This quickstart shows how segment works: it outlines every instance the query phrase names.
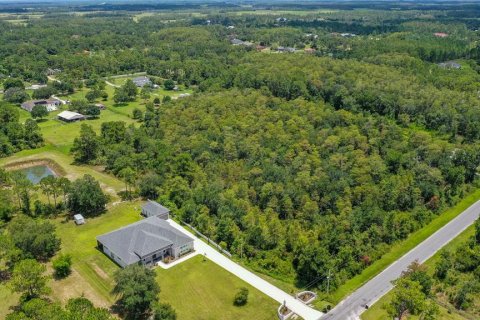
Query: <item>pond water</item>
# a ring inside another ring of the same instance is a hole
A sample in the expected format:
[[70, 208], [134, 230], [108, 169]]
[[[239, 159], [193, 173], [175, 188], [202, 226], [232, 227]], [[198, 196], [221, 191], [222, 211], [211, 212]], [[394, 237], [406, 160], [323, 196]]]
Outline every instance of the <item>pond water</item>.
[[23, 172], [26, 176], [28, 180], [29, 180], [34, 184], [38, 184], [42, 178], [49, 176], [55, 176], [55, 174], [53, 170], [47, 166], [43, 165], [38, 165], [40, 166], [34, 166], [18, 170], [19, 172]]

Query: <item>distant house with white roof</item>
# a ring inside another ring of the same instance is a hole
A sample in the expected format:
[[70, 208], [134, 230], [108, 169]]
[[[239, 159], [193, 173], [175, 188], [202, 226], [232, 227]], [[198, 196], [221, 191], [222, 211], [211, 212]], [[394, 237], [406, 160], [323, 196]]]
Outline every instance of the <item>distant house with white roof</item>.
[[63, 111], [57, 115], [58, 119], [67, 122], [72, 122], [84, 120], [87, 118], [85, 116], [79, 113], [70, 111]]

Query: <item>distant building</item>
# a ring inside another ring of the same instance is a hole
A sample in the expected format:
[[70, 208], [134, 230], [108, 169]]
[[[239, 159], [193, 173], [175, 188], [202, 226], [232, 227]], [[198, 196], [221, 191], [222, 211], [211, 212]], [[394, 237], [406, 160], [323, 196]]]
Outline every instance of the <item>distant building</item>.
[[346, 38], [352, 37], [356, 37], [356, 34], [352, 33], [341, 33], [340, 35], [343, 37], [348, 37]]
[[190, 93], [181, 93], [183, 94], [179, 94], [178, 98], [179, 96], [179, 98], [183, 98], [187, 97], [191, 95]]
[[245, 42], [239, 39], [235, 38], [233, 39], [231, 39], [230, 42], [232, 45], [241, 45]]
[[287, 47], [279, 46], [277, 49], [278, 52], [282, 52], [293, 53], [297, 50], [296, 49], [292, 47]]
[[101, 103], [97, 103], [95, 104], [94, 104], [97, 108], [101, 110], [105, 110], [106, 108], [107, 107], [103, 104]]
[[47, 87], [47, 85], [45, 84], [32, 84], [31, 86], [24, 88], [27, 90], [38, 90], [38, 89]]
[[235, 26], [231, 25], [226, 27], [228, 28], [226, 29], [231, 29], [229, 30], [234, 29], [235, 29]]
[[142, 88], [147, 85], [147, 86], [151, 86], [152, 84], [151, 80], [146, 76], [140, 76], [142, 77], [137, 77], [132, 80], [135, 85]]
[[85, 220], [83, 216], [80, 214], [75, 214], [74, 216], [74, 220], [75, 224], [80, 225], [81, 225], [85, 224]]
[[190, 252], [194, 249], [194, 240], [182, 232], [171, 226], [167, 221], [156, 216], [153, 216], [127, 226], [97, 237], [97, 244], [98, 248], [123, 268], [129, 265], [136, 264], [147, 266], [153, 266], [158, 262], [169, 257], [175, 259]]
[[156, 201], [149, 200], [142, 206], [142, 210], [141, 214], [145, 217], [147, 217], [156, 216], [165, 220], [168, 220], [170, 211], [169, 209], [156, 202]]
[[283, 17], [280, 17], [275, 20], [278, 22], [287, 22], [288, 21], [287, 18]]
[[58, 119], [67, 122], [72, 122], [85, 120], [86, 118], [85, 116], [76, 112], [68, 111], [63, 111], [57, 115]]
[[312, 54], [316, 52], [317, 51], [313, 48], [305, 48], [304, 51], [306, 53]]
[[443, 68], [448, 69], [461, 69], [461, 65], [458, 62], [454, 61], [447, 61], [445, 62], [439, 63], [438, 65]]
[[45, 99], [43, 100], [33, 100], [27, 101], [21, 104], [21, 108], [29, 112], [32, 112], [33, 108], [38, 105], [43, 106], [45, 106], [48, 112], [58, 110], [58, 108], [61, 104], [60, 100], [54, 99]]
[[441, 38], [445, 38], [449, 36], [447, 33], [440, 32], [436, 32], [435, 34], [434, 32], [434, 36]]
[[62, 70], [57, 68], [49, 68], [46, 70], [46, 74], [49, 75], [49, 76], [58, 74], [58, 73], [62, 72]]

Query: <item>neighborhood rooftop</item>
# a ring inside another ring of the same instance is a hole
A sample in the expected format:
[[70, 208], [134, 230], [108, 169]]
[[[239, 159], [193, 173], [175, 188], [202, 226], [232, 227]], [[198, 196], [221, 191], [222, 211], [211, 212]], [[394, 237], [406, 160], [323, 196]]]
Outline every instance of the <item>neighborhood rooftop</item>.
[[151, 84], [151, 80], [146, 76], [140, 76], [142, 77], [137, 77], [132, 80], [137, 87], [142, 87], [146, 85], [150, 85]]
[[21, 104], [22, 109], [26, 110], [27, 111], [32, 112], [33, 108], [38, 105], [46, 107], [48, 112], [50, 112], [58, 109], [58, 107], [61, 103], [59, 100], [55, 99], [44, 99], [40, 100], [30, 100], [25, 102]]

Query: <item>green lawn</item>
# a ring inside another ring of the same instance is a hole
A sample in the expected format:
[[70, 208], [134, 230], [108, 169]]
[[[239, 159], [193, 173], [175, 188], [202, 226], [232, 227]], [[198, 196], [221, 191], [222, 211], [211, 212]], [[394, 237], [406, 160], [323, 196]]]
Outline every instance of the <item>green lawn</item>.
[[[158, 280], [162, 291], [159, 299], [170, 303], [177, 311], [180, 319], [272, 319], [276, 311], [277, 303], [233, 275], [208, 260], [204, 262], [202, 257], [195, 257], [167, 270], [157, 268]], [[97, 250], [95, 237], [99, 235], [139, 220], [140, 202], [130, 203], [126, 202], [117, 205], [100, 217], [88, 219], [86, 224], [82, 226], [76, 226], [72, 221], [56, 220], [57, 232], [62, 240], [62, 252], [71, 254], [73, 258], [73, 268], [83, 281], [84, 287], [77, 288], [80, 284], [76, 283], [75, 292], [90, 292], [92, 287], [101, 300], [100, 304], [114, 303], [114, 298], [109, 294], [113, 286], [112, 276], [119, 267], [103, 254]], [[250, 292], [249, 303], [245, 306], [240, 308], [233, 306], [233, 297], [237, 289], [243, 286], [248, 287]], [[63, 297], [56, 297], [54, 292], [54, 298], [63, 301]], [[68, 293], [61, 293], [66, 296], [72, 296]]]
[[[390, 292], [382, 298], [364, 313], [361, 317], [362, 320], [388, 320], [392, 319], [388, 316], [384, 306], [388, 304], [392, 297], [392, 293]], [[470, 227], [449, 243], [445, 247], [446, 249], [453, 250], [460, 245], [469, 239], [474, 233], [474, 226], [470, 226]], [[462, 320], [466, 319], [456, 312], [454, 308], [450, 310], [451, 312], [444, 307], [439, 305], [440, 309], [440, 314], [437, 319], [442, 320]], [[429, 273], [433, 273], [435, 265], [440, 257], [440, 253], [437, 253], [424, 263], [428, 268]], [[418, 319], [418, 317], [411, 317], [411, 319]]]
[[[157, 268], [157, 278], [161, 288], [160, 300], [170, 303], [177, 311], [179, 319], [205, 320], [210, 319], [253, 319], [260, 320], [274, 319], [279, 304], [209, 260], [204, 261], [202, 256], [196, 256], [168, 270]], [[240, 287], [247, 287], [249, 291], [248, 304], [242, 307], [233, 306], [234, 295]]]
[[341, 286], [331, 295], [330, 300], [335, 304], [339, 302], [345, 297], [360, 287], [366, 282], [374, 277], [392, 263], [412, 249], [470, 206], [478, 200], [480, 199], [480, 189], [467, 196], [454, 207], [447, 210], [437, 217], [431, 223], [409, 236], [405, 241], [399, 242], [392, 247], [391, 250], [382, 257], [367, 268], [360, 274], [351, 279]]
[[96, 249], [96, 236], [100, 235], [137, 221], [140, 219], [140, 202], [125, 202], [112, 207], [107, 213], [95, 218], [87, 219], [87, 224], [80, 226], [76, 226], [71, 220], [67, 221], [60, 219], [56, 220], [57, 233], [62, 240], [62, 252], [71, 254], [73, 258], [73, 265], [75, 269], [81, 276], [85, 280], [108, 302], [114, 302], [109, 292], [112, 288], [112, 275], [118, 268], [116, 264]]

